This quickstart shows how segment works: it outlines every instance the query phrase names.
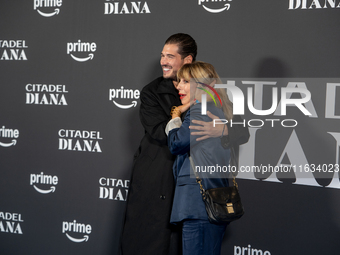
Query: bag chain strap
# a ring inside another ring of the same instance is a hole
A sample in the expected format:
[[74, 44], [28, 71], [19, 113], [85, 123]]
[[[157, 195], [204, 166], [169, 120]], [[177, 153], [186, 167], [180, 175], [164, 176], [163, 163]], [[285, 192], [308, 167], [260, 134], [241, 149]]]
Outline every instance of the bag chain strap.
[[[205, 190], [203, 186], [202, 181], [199, 177], [197, 173], [194, 169], [194, 164], [193, 160], [191, 156], [189, 156], [189, 157], [191, 168], [193, 171], [196, 177], [196, 181], [200, 186], [200, 192], [202, 195], [204, 201], [206, 198]], [[237, 189], [238, 189], [238, 185], [236, 181], [236, 175], [233, 175], [233, 183], [236, 188]]]

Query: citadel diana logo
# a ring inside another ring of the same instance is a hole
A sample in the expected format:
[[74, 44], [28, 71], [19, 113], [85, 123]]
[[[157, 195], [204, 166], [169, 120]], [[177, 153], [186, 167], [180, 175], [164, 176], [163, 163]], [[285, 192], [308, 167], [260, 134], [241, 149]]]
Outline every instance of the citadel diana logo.
[[100, 199], [104, 199], [120, 201], [126, 201], [128, 194], [129, 184], [129, 180], [118, 179], [114, 178], [102, 177], [99, 180], [100, 187], [99, 188], [99, 197]]
[[340, 8], [340, 1], [338, 0], [289, 0], [289, 10], [305, 9], [306, 10], [321, 9], [325, 9], [332, 8], [330, 9]]
[[65, 94], [69, 92], [66, 89], [66, 85], [42, 84], [28, 84], [25, 86], [26, 94], [26, 104], [45, 105], [61, 105], [63, 106], [68, 105], [65, 96]]
[[198, 5], [203, 7], [207, 12], [214, 13], [220, 13], [227, 10], [227, 11], [229, 10], [231, 5], [229, 2], [233, 1], [231, 0], [198, 0]]
[[100, 143], [103, 139], [101, 136], [99, 131], [76, 130], [62, 129], [60, 129], [58, 133], [59, 137], [59, 145], [58, 149], [61, 150], [77, 151], [84, 152], [95, 152], [100, 153], [102, 152], [101, 148]]
[[28, 60], [27, 58], [26, 51], [28, 47], [25, 40], [0, 40], [0, 60]]
[[0, 212], [0, 232], [8, 233], [13, 234], [23, 234], [22, 228], [21, 225], [24, 221], [22, 219], [22, 215], [18, 213], [5, 212], [1, 211]]
[[105, 15], [109, 14], [147, 14], [151, 13], [148, 5], [147, 2], [140, 2], [142, 1], [134, 2], [126, 2], [111, 0], [107, 0], [104, 4], [104, 13]]

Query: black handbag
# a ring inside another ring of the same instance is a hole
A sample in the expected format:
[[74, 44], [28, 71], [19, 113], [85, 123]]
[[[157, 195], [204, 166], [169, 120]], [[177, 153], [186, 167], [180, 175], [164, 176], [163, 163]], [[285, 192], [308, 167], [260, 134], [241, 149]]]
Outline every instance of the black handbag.
[[[238, 186], [236, 182], [235, 176], [233, 174], [233, 182], [234, 186], [216, 188], [205, 190], [202, 184], [202, 181], [199, 177], [194, 167], [195, 165], [191, 156], [189, 157], [192, 169], [196, 177], [196, 181], [200, 184], [200, 190], [205, 206], [208, 216], [209, 222], [216, 224], [225, 224], [238, 219], [242, 217], [244, 213], [244, 209], [241, 200], [238, 189]], [[234, 154], [233, 147], [232, 149], [231, 147], [232, 157], [235, 161]]]

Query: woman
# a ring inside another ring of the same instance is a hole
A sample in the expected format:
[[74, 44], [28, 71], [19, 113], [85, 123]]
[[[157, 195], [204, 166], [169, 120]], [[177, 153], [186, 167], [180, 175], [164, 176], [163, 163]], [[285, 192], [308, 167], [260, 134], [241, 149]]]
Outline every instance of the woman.
[[[232, 105], [224, 89], [213, 89], [214, 84], [221, 82], [212, 65], [204, 62], [195, 62], [193, 63], [184, 65], [178, 72], [177, 76], [179, 83], [177, 89], [178, 89], [182, 105], [175, 108], [172, 112], [172, 118], [167, 125], [166, 130], [168, 137], [168, 145], [172, 154], [177, 155], [173, 168], [176, 185], [172, 211], [170, 222], [174, 224], [182, 224], [182, 241], [183, 255], [194, 254], [216, 255], [220, 254], [221, 244], [226, 227], [226, 225], [216, 225], [209, 222], [205, 207], [200, 191], [199, 185], [196, 181], [191, 168], [195, 169], [202, 180], [205, 189], [228, 186], [228, 183], [225, 172], [217, 172], [218, 166], [221, 168], [229, 166], [230, 153], [229, 149], [224, 149], [221, 144], [220, 138], [212, 138], [197, 142], [195, 138], [190, 136], [189, 125], [193, 119], [197, 120], [210, 121], [209, 117], [201, 114], [202, 100], [202, 95], [208, 92], [207, 99], [207, 110], [221, 119], [232, 120]], [[191, 156], [195, 165], [191, 166], [189, 156]], [[186, 112], [185, 117], [180, 115]]]

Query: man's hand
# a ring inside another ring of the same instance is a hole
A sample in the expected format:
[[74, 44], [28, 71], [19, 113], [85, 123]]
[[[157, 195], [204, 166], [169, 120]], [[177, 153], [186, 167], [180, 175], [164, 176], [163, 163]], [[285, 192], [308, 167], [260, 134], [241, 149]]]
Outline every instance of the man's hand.
[[[223, 130], [224, 125], [217, 125], [213, 126], [213, 121], [209, 122], [200, 121], [196, 120], [192, 120], [193, 123], [198, 125], [189, 126], [189, 129], [193, 130], [197, 130], [199, 131], [191, 132], [191, 135], [202, 136], [198, 138], [197, 137], [196, 141], [200, 141], [213, 137], [221, 137], [222, 133], [222, 131], [224, 136], [228, 135], [228, 130], [227, 126], [225, 126], [224, 131], [224, 133]], [[220, 118], [207, 111], [207, 115], [212, 119], [218, 119]]]

